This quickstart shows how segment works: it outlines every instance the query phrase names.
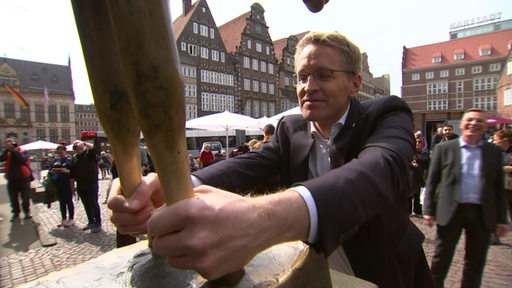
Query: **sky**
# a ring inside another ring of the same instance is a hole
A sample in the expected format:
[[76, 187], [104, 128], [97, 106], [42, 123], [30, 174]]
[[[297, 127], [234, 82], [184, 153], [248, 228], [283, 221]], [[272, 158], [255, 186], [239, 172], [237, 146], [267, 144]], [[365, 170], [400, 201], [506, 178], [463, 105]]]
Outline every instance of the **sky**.
[[[370, 70], [375, 78], [390, 73], [391, 81], [391, 94], [400, 96], [402, 55], [404, 45], [409, 48], [449, 40], [450, 25], [455, 22], [500, 13], [501, 20], [512, 19], [512, 5], [510, 0], [429, 0], [390, 0], [386, 1], [364, 0], [351, 1], [331, 0], [320, 13], [310, 13], [301, 0], [209, 0], [208, 4], [218, 27], [239, 15], [250, 11], [251, 4], [259, 2], [265, 10], [265, 18], [272, 40], [276, 40], [306, 31], [337, 31], [348, 37], [360, 47], [361, 51], [367, 53]], [[66, 65], [71, 58], [71, 65], [76, 104], [92, 104], [93, 100], [70, 0], [0, 0], [0, 30], [2, 36], [0, 42], [0, 55], [4, 57], [46, 63]], [[182, 0], [170, 0], [171, 16], [173, 20], [182, 13]]]

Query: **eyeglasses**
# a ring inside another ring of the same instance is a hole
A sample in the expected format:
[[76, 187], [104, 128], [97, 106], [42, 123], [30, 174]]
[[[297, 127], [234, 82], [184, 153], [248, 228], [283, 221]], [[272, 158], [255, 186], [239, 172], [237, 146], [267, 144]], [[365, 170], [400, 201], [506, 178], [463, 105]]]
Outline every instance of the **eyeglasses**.
[[314, 79], [318, 81], [325, 82], [329, 81], [334, 78], [333, 77], [334, 72], [341, 72], [355, 74], [353, 71], [347, 70], [324, 69], [323, 69], [313, 72], [300, 72], [293, 75], [296, 79], [298, 84], [305, 85], [308, 81], [310, 74]]

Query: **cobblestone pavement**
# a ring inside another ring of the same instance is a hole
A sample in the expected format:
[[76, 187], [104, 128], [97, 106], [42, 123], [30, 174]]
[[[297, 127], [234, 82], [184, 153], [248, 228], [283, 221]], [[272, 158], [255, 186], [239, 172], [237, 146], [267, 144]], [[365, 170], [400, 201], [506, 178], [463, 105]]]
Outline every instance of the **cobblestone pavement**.
[[[81, 202], [75, 202], [75, 217], [76, 225], [68, 228], [56, 227], [60, 220], [60, 214], [57, 201], [49, 209], [43, 204], [33, 204], [34, 222], [40, 221], [41, 225], [47, 236], [54, 239], [57, 244], [50, 247], [42, 247], [19, 253], [8, 255], [0, 258], [0, 287], [12, 287], [29, 282], [46, 275], [51, 272], [74, 266], [94, 258], [115, 248], [115, 229], [109, 221], [109, 212], [105, 204], [102, 204], [109, 180], [100, 180], [100, 207], [102, 211], [103, 231], [96, 234], [80, 229], [87, 224], [87, 219]], [[489, 250], [488, 259], [484, 274], [482, 287], [497, 288], [512, 287], [512, 233], [509, 233], [502, 241], [503, 245], [491, 246]], [[459, 287], [462, 269], [464, 240], [462, 236], [445, 285], [449, 288]], [[424, 247], [429, 263], [432, 256], [434, 248], [435, 229], [424, 226], [419, 218], [413, 218], [413, 220], [426, 236]]]

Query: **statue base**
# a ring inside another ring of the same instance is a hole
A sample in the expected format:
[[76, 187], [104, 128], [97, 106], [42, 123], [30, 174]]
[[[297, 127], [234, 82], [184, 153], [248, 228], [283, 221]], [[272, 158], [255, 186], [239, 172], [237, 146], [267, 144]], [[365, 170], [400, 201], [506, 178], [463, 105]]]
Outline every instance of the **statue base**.
[[[110, 251], [96, 258], [76, 266], [53, 273], [21, 286], [26, 288], [57, 287], [137, 287], [141, 288], [150, 287], [192, 287], [196, 288], [219, 287], [277, 287], [281, 288], [294, 287], [354, 287], [369, 288], [378, 287], [373, 284], [357, 278], [328, 269], [319, 268], [320, 264], [315, 259], [311, 260], [309, 254], [315, 253], [307, 245], [299, 241], [281, 244], [270, 248], [259, 254], [244, 267], [246, 273], [237, 284], [229, 286], [219, 286], [208, 281], [193, 271], [175, 269], [167, 265], [163, 257], [153, 255], [147, 247], [147, 241], [141, 241], [132, 245]], [[312, 265], [303, 265], [304, 261]]]

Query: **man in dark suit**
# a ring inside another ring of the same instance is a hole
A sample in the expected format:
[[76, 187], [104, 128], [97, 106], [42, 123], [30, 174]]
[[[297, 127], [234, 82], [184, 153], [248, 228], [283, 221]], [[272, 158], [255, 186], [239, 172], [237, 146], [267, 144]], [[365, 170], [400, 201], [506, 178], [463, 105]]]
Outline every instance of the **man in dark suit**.
[[[343, 262], [343, 247], [349, 262], [349, 268], [356, 276], [374, 283], [381, 287], [431, 287], [431, 275], [421, 245], [424, 237], [409, 219], [407, 211], [408, 167], [414, 152], [413, 126], [410, 109], [400, 98], [391, 96], [361, 103], [354, 99], [361, 86], [361, 55], [358, 47], [339, 33], [312, 32], [304, 37], [298, 45], [295, 60], [298, 98], [302, 114], [283, 117], [269, 142], [258, 149], [193, 173], [194, 185], [209, 184], [194, 188], [195, 197], [181, 201], [149, 216], [151, 210], [147, 204], [149, 197], [159, 195], [156, 178], [147, 179], [149, 185], [135, 191], [135, 201], [120, 196], [109, 199], [109, 206], [114, 212], [112, 219], [122, 233], [144, 232], [148, 217], [147, 231], [154, 236], [153, 247], [154, 251], [167, 257], [167, 261], [174, 267], [195, 270], [208, 279], [213, 279], [242, 267], [259, 252], [273, 245], [288, 241], [305, 240], [321, 251], [333, 262]], [[288, 188], [280, 192], [254, 198], [244, 197], [219, 189], [242, 193], [277, 175], [282, 187]]]
[[491, 235], [494, 231], [500, 237], [505, 235], [508, 230], [504, 197], [504, 185], [502, 163], [502, 151], [496, 146], [482, 140], [482, 136], [487, 130], [486, 113], [478, 109], [469, 109], [463, 115], [460, 126], [462, 133], [462, 137], [437, 144], [431, 161], [424, 201], [424, 220], [427, 225], [432, 225], [437, 220], [437, 229], [436, 246], [431, 266], [434, 283], [437, 287], [444, 287], [444, 280], [449, 269], [453, 255], [463, 229], [466, 235], [465, 260], [461, 287], [480, 287]]

